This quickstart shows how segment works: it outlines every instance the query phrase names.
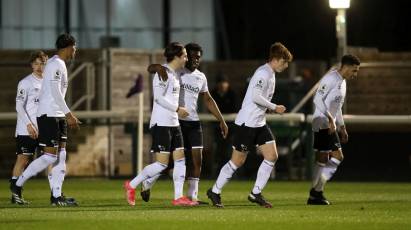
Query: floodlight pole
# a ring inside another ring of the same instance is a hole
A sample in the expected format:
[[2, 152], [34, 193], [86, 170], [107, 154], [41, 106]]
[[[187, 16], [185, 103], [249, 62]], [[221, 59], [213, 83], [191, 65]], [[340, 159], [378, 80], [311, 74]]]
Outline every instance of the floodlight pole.
[[338, 43], [337, 50], [337, 61], [340, 61], [343, 55], [346, 54], [347, 50], [347, 42], [346, 23], [346, 9], [337, 9], [336, 24], [336, 35]]

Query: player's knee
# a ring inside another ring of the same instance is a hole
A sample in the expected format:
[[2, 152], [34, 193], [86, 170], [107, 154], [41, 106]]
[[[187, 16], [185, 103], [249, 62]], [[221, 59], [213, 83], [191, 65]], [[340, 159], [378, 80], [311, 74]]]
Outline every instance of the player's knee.
[[245, 157], [244, 159], [236, 157], [237, 158], [231, 158], [231, 160], [235, 165], [236, 166], [239, 168], [240, 167], [245, 163]]
[[340, 161], [343, 161], [344, 157], [341, 149], [338, 150], [331, 153], [331, 157], [332, 157]]
[[317, 154], [316, 159], [317, 162], [320, 163], [324, 164], [328, 162], [329, 155], [330, 154], [321, 152]]

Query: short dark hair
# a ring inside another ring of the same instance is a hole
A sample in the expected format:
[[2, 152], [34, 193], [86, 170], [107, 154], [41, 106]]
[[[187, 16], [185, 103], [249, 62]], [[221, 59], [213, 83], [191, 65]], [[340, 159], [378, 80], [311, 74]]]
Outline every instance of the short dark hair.
[[292, 54], [291, 53], [282, 43], [278, 42], [275, 42], [277, 43], [272, 44], [270, 48], [269, 56], [269, 60], [270, 62], [273, 58], [277, 59], [281, 59], [281, 58], [288, 62], [291, 62], [293, 58]]
[[348, 65], [360, 65], [360, 59], [356, 56], [351, 54], [348, 54], [344, 55], [341, 59], [341, 66]]
[[67, 33], [66, 33], [59, 35], [56, 41], [55, 45], [57, 49], [58, 50], [63, 49], [67, 47], [72, 46], [76, 44], [76, 42], [75, 38], [71, 35]]
[[187, 52], [188, 53], [192, 51], [196, 52], [200, 52], [201, 56], [203, 54], [203, 50], [201, 46], [199, 44], [195, 43], [189, 43], [185, 45], [185, 48]]
[[177, 42], [173, 42], [169, 44], [165, 47], [164, 55], [166, 58], [167, 62], [171, 62], [176, 56], [179, 57], [183, 55], [183, 51], [184, 47], [181, 43]]
[[48, 55], [43, 52], [44, 51], [38, 50], [37, 51], [33, 51], [30, 55], [29, 63], [31, 64], [32, 63], [38, 58], [43, 62], [45, 63], [47, 61]]

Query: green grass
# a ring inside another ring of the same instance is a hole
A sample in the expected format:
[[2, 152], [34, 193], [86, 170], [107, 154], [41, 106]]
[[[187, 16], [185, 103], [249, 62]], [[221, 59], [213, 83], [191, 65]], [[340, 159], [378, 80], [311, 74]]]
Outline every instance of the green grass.
[[[183, 230], [196, 229], [301, 229], [307, 230], [332, 229], [411, 229], [411, 183], [350, 183], [332, 182], [327, 185], [326, 196], [334, 204], [330, 206], [305, 206], [309, 182], [283, 182], [271, 181], [267, 186], [263, 194], [275, 205], [272, 209], [262, 208], [248, 202], [246, 198], [253, 184], [253, 181], [232, 181], [225, 188], [222, 195], [223, 203], [227, 206], [223, 209], [218, 209], [208, 206], [186, 208], [170, 206], [173, 195], [172, 180], [166, 180], [158, 182], [153, 189], [150, 203], [144, 203], [139, 198], [136, 207], [129, 207], [125, 201], [122, 188], [122, 181], [118, 180], [92, 179], [70, 179], [66, 180], [64, 190], [67, 195], [74, 196], [79, 200], [80, 206], [73, 208], [58, 208], [50, 207], [48, 185], [46, 179], [31, 180], [26, 185], [23, 196], [32, 203], [27, 207], [14, 206], [9, 203], [8, 181], [0, 179], [0, 229], [51, 229], [55, 230], [66, 229], [179, 229]], [[203, 180], [200, 184], [200, 197], [205, 200], [205, 191], [213, 182]]]

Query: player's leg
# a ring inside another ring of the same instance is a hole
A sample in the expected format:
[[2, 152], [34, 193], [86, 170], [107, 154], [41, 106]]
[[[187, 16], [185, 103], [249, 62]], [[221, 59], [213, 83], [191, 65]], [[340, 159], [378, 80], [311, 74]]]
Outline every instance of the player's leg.
[[263, 127], [257, 128], [257, 144], [259, 145], [259, 149], [264, 159], [259, 167], [255, 184], [251, 192], [248, 197], [248, 200], [261, 206], [268, 208], [272, 207], [271, 203], [265, 200], [261, 193], [267, 183], [274, 168], [275, 163], [278, 159], [278, 155], [276, 145], [273, 134], [267, 125]]
[[173, 205], [178, 206], [191, 206], [198, 205], [198, 203], [194, 201], [189, 200], [187, 197], [183, 196], [183, 191], [184, 183], [186, 175], [186, 164], [184, 150], [184, 146], [182, 132], [180, 126], [176, 127], [172, 127], [172, 145], [174, 165], [173, 175], [174, 189], [174, 199], [172, 202]]
[[189, 198], [194, 201], [198, 201], [198, 195], [200, 176], [201, 172], [202, 154], [202, 148], [192, 148], [191, 153], [191, 161], [190, 170], [187, 170], [187, 174], [188, 188], [187, 194], [188, 198]]
[[17, 136], [16, 139], [16, 154], [17, 156], [15, 164], [13, 168], [12, 174], [12, 178], [10, 180], [10, 189], [12, 193], [11, 199], [11, 203], [21, 204], [25, 204], [27, 203], [21, 196], [21, 200], [19, 197], [13, 195], [13, 188], [15, 188], [18, 177], [22, 174], [28, 163], [30, 159], [33, 156], [37, 146], [37, 140], [32, 139], [28, 136]]
[[158, 175], [165, 169], [166, 169], [169, 161], [170, 150], [171, 140], [171, 135], [170, 131], [168, 127], [163, 127], [155, 125], [151, 129], [152, 139], [152, 143], [151, 152], [155, 153], [156, 157], [156, 161], [151, 164], [146, 166], [135, 178], [130, 181], [124, 181], [124, 187], [126, 194], [127, 202], [131, 205], [135, 205], [135, 190], [138, 185], [149, 178], [154, 177]]
[[[334, 173], [340, 162], [341, 161], [337, 159], [342, 159], [342, 154], [341, 147], [337, 133], [332, 134], [328, 134], [328, 129], [323, 129], [318, 132], [314, 132], [314, 148], [317, 150], [316, 155], [316, 163], [314, 167], [314, 171], [313, 175], [312, 186], [309, 197], [306, 204], [321, 205], [330, 205], [329, 201], [325, 198], [323, 194], [325, 183], [331, 178]], [[329, 158], [332, 153], [336, 157]]]
[[184, 144], [187, 158], [189, 159], [187, 166], [187, 173], [188, 189], [187, 194], [188, 198], [194, 201], [197, 201], [201, 204], [205, 204], [207, 202], [202, 202], [198, 201], [198, 195], [200, 177], [201, 173], [202, 156], [203, 144], [203, 134], [201, 125], [200, 121], [191, 121], [190, 124], [189, 129], [185, 129], [182, 127], [183, 134], [184, 138]]
[[223, 207], [220, 195], [224, 186], [228, 183], [237, 169], [243, 165], [247, 157], [248, 152], [254, 141], [255, 134], [253, 129], [245, 126], [246, 125], [240, 126], [235, 125], [235, 129], [232, 154], [231, 158], [221, 169], [218, 177], [213, 187], [208, 190], [207, 193], [208, 198], [212, 201], [213, 205], [217, 207]]
[[20, 196], [21, 198], [21, 191], [22, 187], [27, 180], [42, 171], [50, 165], [56, 162], [57, 158], [56, 153], [57, 155], [58, 143], [58, 126], [57, 121], [55, 118], [44, 116], [38, 118], [39, 134], [39, 144], [43, 149], [43, 155], [39, 157], [35, 160], [29, 164], [29, 165], [19, 177], [13, 189], [13, 195]]

